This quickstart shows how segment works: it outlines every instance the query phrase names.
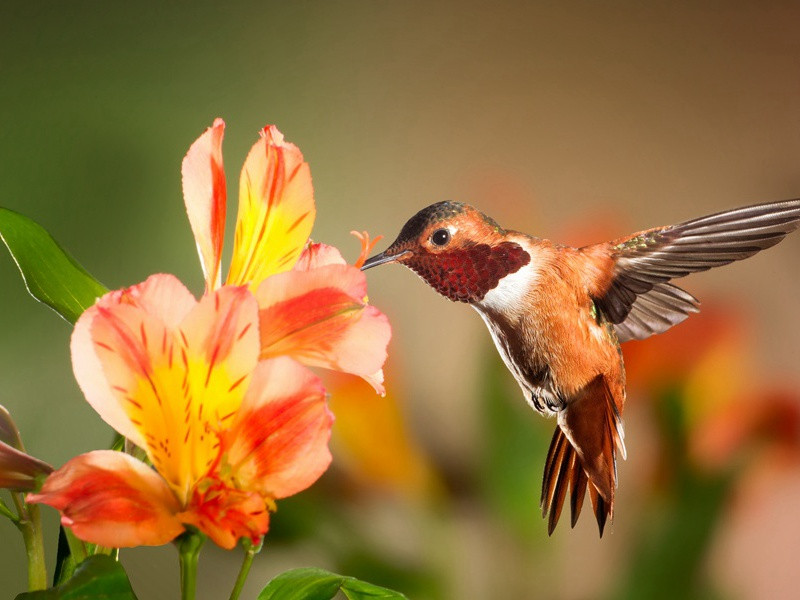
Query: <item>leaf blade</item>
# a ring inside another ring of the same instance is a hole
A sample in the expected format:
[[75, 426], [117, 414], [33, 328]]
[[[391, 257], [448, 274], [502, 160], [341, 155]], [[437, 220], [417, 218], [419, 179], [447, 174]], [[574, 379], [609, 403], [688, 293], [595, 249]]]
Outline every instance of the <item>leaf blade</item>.
[[4, 242], [19, 270], [29, 293], [37, 300], [47, 305], [70, 323], [74, 323], [83, 311], [94, 303], [97, 298], [109, 291], [88, 273], [75, 259], [66, 252], [46, 230], [30, 218], [9, 209], [0, 207], [0, 238]]
[[403, 594], [350, 577], [340, 575], [318, 568], [299, 568], [282, 573], [271, 580], [258, 596], [258, 600], [332, 600], [340, 590], [350, 600], [372, 600], [376, 599], [393, 600], [407, 600]]
[[49, 590], [24, 593], [17, 595], [15, 600], [137, 600], [126, 574], [121, 564], [107, 555], [94, 555], [82, 562], [77, 568], [73, 576], [67, 581]]

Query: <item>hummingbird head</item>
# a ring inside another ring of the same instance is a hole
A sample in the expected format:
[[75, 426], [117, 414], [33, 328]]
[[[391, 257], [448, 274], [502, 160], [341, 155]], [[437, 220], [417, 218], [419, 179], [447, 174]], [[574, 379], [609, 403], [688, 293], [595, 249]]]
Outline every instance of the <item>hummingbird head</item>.
[[440, 294], [452, 300], [470, 303], [478, 302], [508, 274], [516, 272], [530, 261], [530, 256], [521, 245], [508, 239], [509, 232], [500, 227], [496, 222], [476, 209], [462, 202], [444, 201], [430, 205], [418, 212], [406, 222], [395, 241], [383, 252], [366, 260], [361, 270], [383, 264], [395, 262], [403, 264], [414, 271]]

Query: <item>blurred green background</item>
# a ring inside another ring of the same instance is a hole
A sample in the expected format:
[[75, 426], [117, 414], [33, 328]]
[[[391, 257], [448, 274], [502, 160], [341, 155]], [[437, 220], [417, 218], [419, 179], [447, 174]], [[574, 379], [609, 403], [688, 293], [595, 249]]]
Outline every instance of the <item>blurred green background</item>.
[[[433, 201], [456, 198], [476, 205], [508, 227], [581, 245], [739, 205], [800, 196], [800, 6], [796, 1], [691, 3], [422, 2], [384, 0], [315, 2], [1, 3], [0, 15], [0, 204], [38, 220], [95, 276], [110, 288], [130, 285], [155, 272], [173, 272], [199, 293], [202, 277], [181, 199], [180, 162], [190, 143], [219, 115], [228, 121], [224, 151], [232, 204], [242, 161], [261, 126], [275, 122], [311, 164], [318, 209], [314, 238], [335, 244], [354, 260], [358, 247], [348, 230], [363, 229], [392, 238], [410, 215]], [[631, 382], [626, 419], [629, 461], [621, 464], [616, 520], [600, 541], [588, 511], [573, 532], [564, 521], [550, 539], [538, 514], [538, 485], [552, 425], [526, 409], [473, 310], [442, 300], [404, 269], [388, 267], [369, 272], [371, 301], [390, 316], [395, 330], [387, 368], [389, 396], [381, 401], [353, 382], [331, 382], [337, 421], [333, 468], [311, 492], [281, 504], [244, 596], [252, 597], [274, 573], [311, 564], [357, 575], [421, 599], [558, 598], [793, 598], [800, 583], [800, 470], [797, 462], [800, 401], [800, 234], [743, 264], [692, 277], [685, 287], [704, 301], [704, 312], [657, 340], [626, 346]], [[15, 417], [30, 452], [58, 466], [79, 452], [107, 446], [112, 433], [83, 400], [70, 371], [67, 323], [28, 297], [11, 260], [0, 252], [0, 401]], [[169, 547], [122, 552], [141, 599], [177, 597], [176, 552]], [[208, 547], [201, 560], [201, 598], [228, 597], [240, 559]], [[0, 589], [7, 598], [24, 587], [23, 550], [13, 526], [0, 524]], [[50, 542], [54, 543], [56, 518], [49, 512]]]

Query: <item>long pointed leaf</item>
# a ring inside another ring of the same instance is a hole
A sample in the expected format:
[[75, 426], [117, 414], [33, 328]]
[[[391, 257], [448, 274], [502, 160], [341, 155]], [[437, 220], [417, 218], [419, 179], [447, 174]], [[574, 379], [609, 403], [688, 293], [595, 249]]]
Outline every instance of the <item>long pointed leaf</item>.
[[0, 208], [0, 237], [8, 248], [19, 269], [28, 290], [34, 298], [49, 306], [70, 323], [74, 323], [83, 311], [94, 303], [96, 299], [108, 291], [105, 287], [96, 280], [73, 258], [64, 250], [46, 230], [29, 218], [6, 208]]
[[281, 574], [271, 580], [258, 596], [258, 600], [332, 600], [340, 590], [350, 600], [406, 600], [406, 596], [400, 593], [349, 577], [340, 575], [318, 568], [299, 568]]

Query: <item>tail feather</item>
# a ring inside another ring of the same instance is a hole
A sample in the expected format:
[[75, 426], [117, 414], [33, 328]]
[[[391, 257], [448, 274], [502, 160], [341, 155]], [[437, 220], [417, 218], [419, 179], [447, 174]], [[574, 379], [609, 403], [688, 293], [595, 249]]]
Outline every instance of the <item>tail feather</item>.
[[605, 501], [596, 488], [590, 486], [589, 491], [591, 500], [598, 525], [600, 538], [602, 537], [606, 523], [609, 518], [613, 520], [613, 501], [610, 503]]
[[553, 487], [553, 492], [550, 505], [550, 509], [548, 521], [548, 534], [552, 535], [560, 517], [568, 488], [570, 486], [574, 476], [575, 454], [570, 444], [567, 442], [563, 444], [564, 449], [558, 474]]
[[555, 431], [546, 460], [543, 480], [541, 505], [543, 516], [548, 518], [548, 533], [552, 534], [559, 520], [568, 489], [570, 489], [571, 526], [575, 527], [588, 489], [601, 537], [608, 519], [613, 518], [614, 494], [617, 482], [616, 465], [616, 453], [619, 448], [624, 457], [623, 430], [619, 413], [602, 374], [585, 387], [559, 414], [559, 424]]
[[585, 497], [588, 482], [588, 478], [579, 461], [576, 454], [574, 460], [576, 473], [572, 481], [571, 488], [572, 490], [570, 502], [571, 506], [571, 527], [574, 528], [576, 524], [581, 511]]

